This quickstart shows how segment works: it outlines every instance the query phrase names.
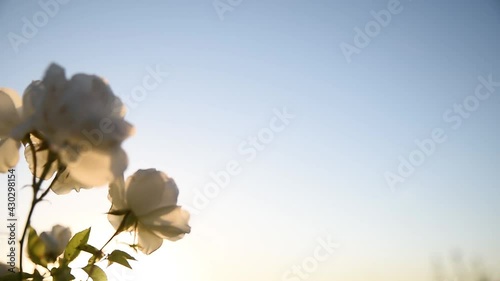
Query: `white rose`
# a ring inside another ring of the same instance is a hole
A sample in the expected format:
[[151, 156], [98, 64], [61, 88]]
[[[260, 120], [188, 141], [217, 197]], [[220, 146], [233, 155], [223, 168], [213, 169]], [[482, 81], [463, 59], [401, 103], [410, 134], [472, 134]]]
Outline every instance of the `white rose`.
[[[73, 188], [99, 186], [111, 182], [114, 178], [122, 175], [128, 164], [128, 159], [120, 144], [134, 132], [133, 126], [124, 120], [125, 108], [119, 98], [115, 96], [107, 83], [101, 78], [94, 75], [76, 74], [70, 80], [66, 79], [64, 69], [53, 63], [48, 69], [42, 81], [37, 82], [31, 89], [32, 95], [29, 110], [33, 111], [31, 118], [25, 122], [33, 129], [34, 135], [42, 141], [47, 154], [46, 159], [49, 151], [56, 154], [58, 160], [57, 167], [64, 167], [66, 183], [60, 186], [59, 193], [67, 193]], [[42, 154], [41, 159], [37, 165], [42, 167], [46, 165]], [[57, 168], [46, 176], [51, 177]], [[32, 162], [32, 156], [26, 159]]]
[[110, 186], [109, 192], [109, 196], [112, 206], [108, 216], [109, 220], [116, 230], [125, 231], [133, 231], [137, 233], [138, 240], [137, 243], [140, 250], [146, 254], [150, 254], [159, 248], [162, 244], [164, 239], [175, 241], [181, 239], [185, 234], [190, 232], [191, 228], [188, 224], [189, 220], [189, 213], [177, 206], [177, 200], [179, 191], [173, 179], [169, 178], [165, 173], [152, 169], [138, 171], [124, 182], [123, 178], [115, 180]]
[[55, 262], [60, 255], [64, 252], [65, 248], [69, 241], [72, 235], [70, 229], [66, 227], [59, 225], [55, 225], [50, 232], [42, 232], [39, 237], [44, 242], [45, 246], [45, 257], [48, 262]]

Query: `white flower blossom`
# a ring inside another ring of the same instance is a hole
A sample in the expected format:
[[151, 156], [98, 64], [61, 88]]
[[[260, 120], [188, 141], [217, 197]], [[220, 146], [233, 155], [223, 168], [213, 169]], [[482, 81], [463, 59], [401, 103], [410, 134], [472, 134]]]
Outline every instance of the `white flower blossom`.
[[137, 244], [140, 250], [146, 254], [150, 254], [159, 248], [162, 244], [164, 239], [175, 241], [181, 239], [185, 234], [190, 232], [189, 219], [189, 213], [177, 206], [177, 200], [179, 191], [175, 182], [164, 173], [153, 169], [138, 171], [124, 182], [123, 178], [115, 180], [110, 186], [109, 192], [109, 196], [112, 206], [108, 216], [109, 220], [115, 229], [122, 231], [132, 231], [136, 232], [138, 239]]
[[[56, 193], [63, 194], [81, 187], [87, 188], [107, 184], [117, 177], [122, 175], [128, 164], [127, 156], [120, 143], [133, 134], [134, 127], [124, 120], [125, 108], [119, 98], [115, 96], [107, 83], [101, 78], [95, 75], [77, 74], [67, 81], [64, 69], [56, 64], [51, 64], [42, 81], [37, 81], [31, 88], [31, 97], [26, 105], [26, 111], [32, 112], [31, 116], [22, 123], [21, 127], [30, 128], [31, 132], [42, 142], [34, 145], [43, 147], [43, 151], [37, 152], [37, 176], [41, 176], [41, 172], [46, 165], [49, 152], [57, 156], [57, 161], [48, 173], [47, 178], [52, 177], [56, 171], [62, 172], [59, 168], [63, 167], [65, 174], [59, 175], [58, 186], [52, 187]], [[26, 151], [28, 161], [33, 168], [32, 152]]]
[[64, 252], [65, 248], [69, 241], [72, 235], [70, 229], [66, 227], [59, 225], [55, 225], [50, 232], [42, 232], [39, 237], [44, 242], [45, 246], [45, 257], [47, 261], [52, 262], [56, 261], [59, 256]]

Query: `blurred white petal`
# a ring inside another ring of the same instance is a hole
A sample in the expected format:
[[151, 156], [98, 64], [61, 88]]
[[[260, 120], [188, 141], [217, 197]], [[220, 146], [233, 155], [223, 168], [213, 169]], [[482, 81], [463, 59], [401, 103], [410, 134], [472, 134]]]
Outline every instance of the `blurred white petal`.
[[169, 178], [165, 173], [152, 169], [140, 170], [133, 175], [128, 182], [127, 195], [127, 202], [129, 206], [134, 212], [136, 216], [141, 216], [149, 213], [155, 210], [166, 207], [175, 206], [177, 202], [179, 191], [173, 179]]
[[157, 250], [162, 245], [163, 241], [163, 239], [157, 236], [145, 227], [139, 223], [137, 231], [139, 248], [143, 253], [148, 255]]
[[[49, 151], [47, 150], [38, 151], [41, 145], [41, 143], [39, 139], [32, 137], [32, 143], [33, 141], [36, 157], [36, 177], [39, 178], [41, 177], [44, 169], [47, 164], [48, 160]], [[34, 169], [35, 167], [33, 158], [32, 147], [29, 145], [25, 147], [24, 153], [27, 163], [28, 161], [29, 168], [32, 174], [34, 173]], [[57, 162], [52, 163], [48, 173], [44, 180], [50, 179], [54, 174], [57, 170]]]
[[127, 166], [128, 162], [126, 154], [122, 148], [118, 147], [112, 150], [108, 151], [91, 150], [87, 152], [80, 153], [75, 162], [64, 162], [67, 166], [67, 168], [73, 178], [85, 186], [100, 186], [110, 182], [122, 175]]
[[56, 260], [58, 256], [60, 256], [63, 252], [72, 235], [70, 229], [66, 227], [59, 225], [55, 225], [50, 232], [42, 232], [40, 235], [40, 239], [44, 242], [45, 246], [45, 256], [48, 261], [52, 262]]
[[163, 208], [148, 214], [139, 218], [139, 221], [144, 224], [147, 228], [160, 237], [164, 239], [172, 239], [177, 240], [183, 237], [185, 233], [189, 233], [191, 230], [190, 226], [188, 225], [190, 217], [189, 213], [177, 206], [173, 208]]
[[22, 102], [21, 98], [14, 90], [6, 88], [0, 88], [0, 138], [4, 138], [10, 135], [12, 129], [20, 123], [21, 119], [20, 113], [22, 106]]
[[25, 118], [27, 118], [31, 116], [36, 112], [36, 108], [39, 107], [42, 101], [43, 93], [43, 86], [42, 82], [38, 80], [39, 81], [33, 81], [25, 90], [23, 94], [23, 114]]
[[125, 184], [124, 180], [123, 175], [118, 177], [112, 182], [111, 183], [109, 187], [109, 192], [108, 199], [112, 202], [113, 206], [113, 209], [120, 210], [124, 210], [128, 208], [126, 200], [125, 191]]
[[81, 183], [71, 176], [71, 175], [68, 169], [64, 169], [58, 177], [56, 182], [53, 184], [52, 189], [53, 192], [59, 195], [63, 195], [75, 190], [79, 192], [81, 188], [88, 189], [92, 187], [93, 186], [86, 186]]
[[71, 230], [67, 227], [66, 227], [59, 225], [54, 225], [51, 231], [51, 234], [55, 237], [56, 237], [59, 242], [59, 248], [58, 250], [61, 254], [65, 248], [66, 245], [69, 241], [72, 236]]
[[11, 138], [8, 138], [0, 140], [0, 173], [4, 173], [8, 171], [7, 170], [16, 166], [19, 160], [19, 150], [21, 143]]

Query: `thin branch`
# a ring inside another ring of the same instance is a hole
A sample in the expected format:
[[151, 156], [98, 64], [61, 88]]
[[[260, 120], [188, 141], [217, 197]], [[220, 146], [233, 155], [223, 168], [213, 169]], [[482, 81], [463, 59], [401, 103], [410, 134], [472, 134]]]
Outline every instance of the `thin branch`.
[[[103, 245], [99, 251], [101, 253], [102, 253], [105, 247], [117, 236], [123, 231], [126, 225], [126, 222], [128, 218], [132, 213], [131, 211], [128, 211], [124, 216], [119, 226], [115, 232], [107, 242]], [[95, 265], [97, 257], [94, 253], [93, 255], [89, 261], [89, 264], [93, 265], [91, 266]], [[89, 281], [91, 275], [93, 272], [94, 268], [93, 266], [90, 270], [89, 274], [88, 272], [88, 278], [85, 280]]]
[[[49, 152], [48, 159], [41, 176], [37, 184], [36, 181], [36, 174], [33, 174], [33, 182], [36, 182], [33, 186], [33, 194], [32, 203], [30, 208], [25, 226], [20, 241], [20, 273], [19, 277], [20, 281], [22, 281], [23, 267], [23, 250], [27, 231], [31, 223], [31, 219], [34, 212], [35, 206], [46, 196], [48, 192], [44, 192], [40, 198], [37, 198], [37, 192], [39, 191], [44, 179], [48, 174], [50, 170], [52, 163], [56, 160], [56, 156], [53, 153]], [[59, 173], [58, 173], [52, 182], [49, 188], [54, 184], [58, 177]], [[34, 152], [35, 157], [36, 159], [36, 155]]]

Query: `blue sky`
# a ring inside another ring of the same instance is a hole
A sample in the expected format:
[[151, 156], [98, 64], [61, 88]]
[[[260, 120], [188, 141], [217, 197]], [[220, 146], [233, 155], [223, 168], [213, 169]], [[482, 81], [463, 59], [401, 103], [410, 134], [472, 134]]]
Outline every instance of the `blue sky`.
[[[15, 52], [9, 39], [10, 32], [22, 35], [23, 17], [31, 21], [36, 13], [43, 10], [38, 2], [5, 0], [0, 3], [0, 85], [22, 91], [31, 80], [39, 79], [51, 61], [61, 64], [70, 75], [80, 72], [94, 73], [106, 78], [116, 94], [127, 99], [148, 73], [147, 68], [156, 66], [170, 74], [134, 108], [129, 109], [128, 120], [137, 127], [137, 134], [124, 144], [131, 160], [127, 175], [140, 168], [156, 167], [174, 177], [181, 189], [181, 203], [190, 207], [198, 191], [211, 181], [210, 173], [223, 170], [228, 160], [240, 162], [242, 169], [209, 205], [192, 219], [193, 233], [179, 243], [167, 243], [156, 257], [173, 261], [176, 280], [282, 280], [282, 273], [309, 256], [316, 246], [316, 239], [330, 234], [342, 245], [338, 253], [320, 265], [308, 280], [431, 280], [430, 258], [435, 255], [447, 256], [450, 250], [459, 248], [470, 258], [481, 257], [491, 266], [500, 262], [498, 184], [500, 87], [487, 98], [456, 131], [442, 117], [443, 113], [473, 94], [481, 76], [500, 81], [499, 29], [500, 25], [500, 4], [494, 0], [474, 1], [400, 1], [401, 13], [391, 15], [391, 21], [348, 63], [339, 46], [343, 42], [354, 45], [355, 27], [363, 28], [374, 18], [369, 12], [387, 9], [389, 1], [243, 1], [220, 19], [211, 0], [169, 1], [72, 1], [59, 5], [59, 11]], [[105, 187], [62, 197], [50, 196], [51, 205], [41, 206], [34, 225], [46, 230], [55, 223], [70, 224], [75, 231], [94, 223], [103, 231], [101, 242], [110, 231], [102, 214], [108, 207]], [[407, 158], [417, 147], [413, 141], [429, 138], [434, 128], [442, 128], [448, 137], [396, 191], [390, 191], [383, 174], [397, 169], [400, 155]], [[238, 145], [267, 126], [275, 108], [287, 108], [295, 117], [251, 162], [238, 152]], [[19, 165], [21, 182], [28, 183], [30, 178], [24, 163]], [[26, 190], [21, 193], [21, 202], [27, 202], [30, 193]], [[59, 216], [50, 215], [63, 210], [66, 214]], [[155, 257], [147, 257], [151, 266]]]

